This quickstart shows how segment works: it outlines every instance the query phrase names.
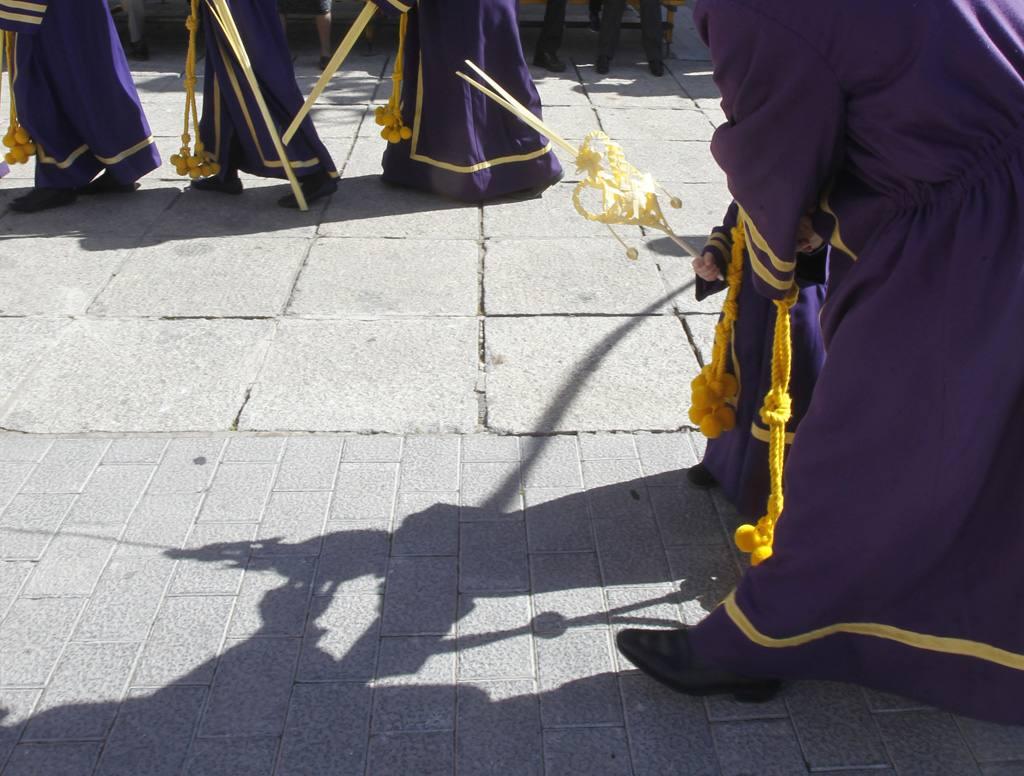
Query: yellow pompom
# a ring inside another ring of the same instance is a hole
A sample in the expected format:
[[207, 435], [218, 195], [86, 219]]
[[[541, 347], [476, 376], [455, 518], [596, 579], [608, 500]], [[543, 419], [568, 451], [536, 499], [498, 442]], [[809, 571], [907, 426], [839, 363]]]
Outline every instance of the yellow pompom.
[[388, 130], [387, 139], [389, 143], [398, 143], [402, 140], [400, 131], [395, 129]]
[[746, 524], [740, 526], [736, 531], [734, 535], [734, 541], [738, 549], [744, 553], [752, 553], [756, 550], [760, 543], [758, 539], [757, 530], [753, 525]]
[[188, 170], [188, 174], [191, 179], [198, 179], [202, 177], [202, 174], [199, 168], [192, 168]]
[[752, 566], [758, 566], [773, 555], [773, 550], [771, 546], [767, 545], [760, 545], [751, 554], [750, 561]]
[[626, 252], [627, 258], [633, 261], [637, 260], [639, 258], [639, 254], [638, 250], [634, 247], [630, 247]]
[[708, 383], [708, 389], [711, 394], [717, 398], [725, 397], [725, 387], [722, 380], [713, 380]]
[[708, 413], [708, 409], [693, 406], [689, 411], [689, 419], [694, 425], [699, 426]]
[[409, 140], [412, 136], [412, 132], [411, 128], [407, 126], [403, 126], [400, 131], [402, 141], [403, 140]]
[[386, 127], [380, 131], [380, 135], [383, 139], [388, 140], [390, 131], [391, 130]]
[[670, 200], [670, 206], [675, 209], [679, 209], [682, 208], [682, 201], [677, 197], [672, 197]]
[[28, 154], [23, 147], [19, 146], [13, 148], [11, 153], [13, 154], [17, 163], [23, 163], [27, 162], [28, 158]]
[[218, 162], [211, 162], [208, 166], [208, 172], [210, 176], [215, 176], [219, 174], [221, 167]]
[[699, 408], [709, 408], [712, 403], [712, 397], [706, 385], [701, 385], [692, 389], [692, 406]]
[[384, 113], [382, 109], [378, 109], [378, 111], [375, 116], [375, 123], [380, 126], [387, 126], [387, 118]]
[[715, 439], [721, 435], [722, 431], [721, 424], [713, 413], [705, 416], [700, 423], [700, 431], [709, 439]]
[[35, 143], [29, 142], [23, 146], [24, 149], [29, 156], [33, 156], [37, 153], [37, 148]]
[[721, 380], [723, 387], [723, 396], [728, 397], [732, 397], [736, 396], [739, 390], [739, 385], [735, 376], [729, 373], [724, 373]]
[[190, 156], [187, 160], [187, 165], [190, 170], [198, 170], [202, 162], [194, 156]]
[[13, 152], [8, 151], [4, 156], [4, 160], [10, 165], [16, 164], [17, 162], [14, 156]]
[[17, 144], [14, 134], [14, 132], [9, 130], [4, 136], [2, 141], [4, 146], [10, 149], [15, 147]]
[[170, 157], [169, 161], [172, 165], [176, 167], [183, 162], [182, 158], [179, 154], [175, 154]]
[[702, 371], [691, 382], [691, 387], [694, 388], [704, 386], [708, 383], [705, 375]]
[[723, 432], [727, 432], [733, 430], [736, 425], [736, 417], [734, 409], [727, 405], [721, 405], [715, 411], [715, 418], [721, 426]]
[[16, 131], [14, 136], [17, 143], [22, 145], [26, 144], [30, 141], [30, 137], [27, 131], [23, 127], [19, 127]]

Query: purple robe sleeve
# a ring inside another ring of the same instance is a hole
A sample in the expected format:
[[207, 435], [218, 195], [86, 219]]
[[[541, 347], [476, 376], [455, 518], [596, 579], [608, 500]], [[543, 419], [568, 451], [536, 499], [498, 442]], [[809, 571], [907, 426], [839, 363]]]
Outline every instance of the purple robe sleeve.
[[[722, 225], [713, 229], [701, 253], [711, 253], [723, 277], [726, 275], [732, 252], [732, 229], [736, 226], [738, 218], [738, 205], [734, 202], [729, 206]], [[726, 280], [706, 281], [697, 276], [695, 288], [696, 300], [700, 301], [727, 288]]]
[[797, 227], [800, 218], [814, 206], [840, 160], [844, 121], [844, 97], [834, 73], [812, 44], [788, 27], [749, 6], [744, 0], [699, 0], [694, 13], [698, 30], [711, 50], [715, 81], [723, 96], [722, 107], [729, 121], [715, 132], [711, 153], [727, 175], [730, 190], [740, 207], [757, 291], [771, 298], [783, 298], [794, 283]]
[[409, 12], [418, 0], [366, 0], [377, 6], [380, 11], [390, 16], [395, 16]]

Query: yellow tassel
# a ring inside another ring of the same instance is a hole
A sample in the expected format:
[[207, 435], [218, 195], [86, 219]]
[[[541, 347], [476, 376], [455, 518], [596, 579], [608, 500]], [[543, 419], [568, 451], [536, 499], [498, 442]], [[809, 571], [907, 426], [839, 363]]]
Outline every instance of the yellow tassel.
[[766, 514], [754, 525], [741, 525], [735, 535], [735, 542], [741, 551], [751, 553], [751, 564], [757, 566], [772, 556], [775, 527], [784, 508], [783, 485], [786, 427], [792, 416], [792, 403], [789, 391], [792, 355], [790, 311], [798, 296], [799, 289], [794, 287], [783, 300], [775, 300], [776, 312], [772, 360], [772, 383], [761, 410], [761, 419], [769, 428], [769, 454], [770, 491]]
[[392, 90], [387, 106], [378, 106], [375, 111], [375, 122], [382, 127], [380, 136], [390, 143], [396, 144], [412, 138], [412, 130], [404, 124], [401, 113], [401, 91], [404, 72], [404, 51], [408, 22], [408, 13], [403, 13], [400, 18], [398, 47], [392, 75]]
[[28, 159], [37, 153], [37, 149], [28, 132], [19, 122], [13, 85], [14, 80], [16, 49], [16, 33], [7, 31], [3, 33], [3, 45], [7, 62], [8, 82], [10, 97], [10, 112], [9, 127], [2, 140], [4, 146], [7, 150], [3, 159], [10, 165], [26, 163]]
[[733, 407], [739, 394], [739, 383], [734, 375], [726, 371], [726, 367], [734, 325], [738, 319], [738, 301], [743, 271], [746, 246], [744, 231], [738, 226], [732, 229], [732, 252], [726, 275], [728, 288], [722, 314], [716, 328], [711, 360], [692, 383], [690, 418], [708, 439], [714, 439], [735, 427], [736, 419]]
[[[196, 92], [197, 81], [196, 70], [196, 55], [197, 35], [200, 24], [198, 6], [200, 0], [191, 0], [190, 14], [185, 23], [189, 36], [184, 81], [186, 96], [183, 132], [181, 138], [182, 144], [178, 153], [171, 156], [170, 161], [175, 168], [177, 174], [194, 180], [219, 174], [220, 168], [212, 153], [206, 151], [199, 137], [199, 125]], [[193, 131], [195, 136], [195, 144], [193, 149], [192, 143]]]

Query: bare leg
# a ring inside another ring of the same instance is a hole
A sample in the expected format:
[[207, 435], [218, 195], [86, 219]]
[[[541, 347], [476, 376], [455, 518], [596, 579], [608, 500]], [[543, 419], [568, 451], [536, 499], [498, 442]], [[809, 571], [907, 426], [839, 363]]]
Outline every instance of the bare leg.
[[330, 10], [327, 13], [319, 15], [314, 18], [319, 39], [321, 57], [330, 57], [332, 53], [331, 46], [331, 38], [332, 16]]

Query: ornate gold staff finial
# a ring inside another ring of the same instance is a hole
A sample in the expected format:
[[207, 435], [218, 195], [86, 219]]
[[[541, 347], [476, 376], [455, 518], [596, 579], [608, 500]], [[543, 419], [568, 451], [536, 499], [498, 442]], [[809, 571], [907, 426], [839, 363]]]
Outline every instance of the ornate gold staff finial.
[[[658, 195], [659, 190], [666, 195], [672, 208], [681, 208], [682, 202], [659, 186], [651, 175], [640, 171], [628, 162], [621, 147], [601, 131], [590, 132], [577, 149], [526, 108], [474, 63], [467, 60], [466, 64], [486, 82], [486, 86], [461, 72], [457, 75], [494, 101], [511, 112], [536, 131], [574, 156], [577, 170], [585, 176], [577, 185], [573, 193], [573, 204], [578, 213], [589, 221], [605, 224], [633, 261], [639, 257], [637, 249], [628, 245], [612, 227], [616, 225], [631, 225], [663, 232], [686, 252], [697, 255], [693, 247], [673, 232], [665, 217]], [[584, 200], [589, 195], [599, 195], [598, 204], [593, 210], [587, 207]]]

